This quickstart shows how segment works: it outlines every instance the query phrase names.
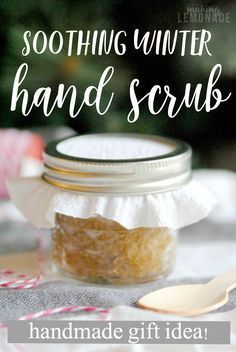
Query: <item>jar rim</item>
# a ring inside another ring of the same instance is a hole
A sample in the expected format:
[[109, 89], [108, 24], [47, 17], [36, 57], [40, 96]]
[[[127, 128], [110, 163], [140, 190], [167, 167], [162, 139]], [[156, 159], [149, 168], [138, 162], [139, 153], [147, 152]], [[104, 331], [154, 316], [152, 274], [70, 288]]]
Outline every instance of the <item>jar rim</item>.
[[[141, 194], [153, 192], [158, 192], [178, 188], [189, 182], [191, 178], [191, 157], [192, 153], [191, 148], [188, 144], [180, 140], [153, 135], [129, 133], [109, 133], [105, 134], [91, 134], [78, 136], [74, 136], [49, 143], [46, 148], [44, 154], [44, 164], [45, 170], [42, 178], [49, 183], [60, 188], [79, 192], [115, 194]], [[76, 142], [76, 139], [82, 137], [104, 136], [136, 138], [161, 143], [170, 146], [174, 150], [160, 155], [143, 158], [123, 159], [103, 159], [87, 158], [63, 154], [57, 149], [58, 145], [64, 141], [69, 141]]]
[[[181, 140], [170, 137], [166, 137], [158, 136], [150, 134], [132, 133], [95, 133], [97, 134], [74, 135], [61, 139], [56, 140], [51, 142], [47, 144], [44, 154], [50, 156], [63, 160], [67, 160], [84, 162], [103, 163], [109, 163], [113, 164], [118, 163], [141, 162], [164, 159], [174, 157], [183, 154], [191, 149], [189, 144]], [[87, 158], [83, 157], [78, 157], [64, 154], [60, 152], [57, 148], [60, 143], [66, 141], [77, 138], [82, 136], [84, 137], [89, 136], [104, 136], [137, 138], [155, 141], [163, 144], [170, 145], [174, 147], [173, 151], [159, 155], [154, 156], [150, 157], [137, 158], [111, 159]]]

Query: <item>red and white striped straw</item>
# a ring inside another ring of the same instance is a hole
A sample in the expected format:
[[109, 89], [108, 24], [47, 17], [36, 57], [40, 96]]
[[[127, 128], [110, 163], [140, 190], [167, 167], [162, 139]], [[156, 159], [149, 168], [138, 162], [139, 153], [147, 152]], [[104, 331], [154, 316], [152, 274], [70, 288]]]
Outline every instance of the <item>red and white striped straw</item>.
[[[107, 320], [109, 317], [110, 310], [109, 309], [101, 308], [93, 306], [67, 306], [63, 307], [51, 308], [48, 309], [33, 313], [29, 313], [15, 320], [24, 321], [31, 320], [43, 317], [48, 317], [57, 314], [74, 312], [89, 313], [93, 313], [98, 314], [101, 320]], [[1, 323], [0, 324], [0, 328], [4, 328], [7, 327], [7, 324]]]
[[[0, 287], [10, 288], [19, 289], [33, 288], [36, 287], [41, 280], [42, 276], [41, 274], [40, 274], [35, 277], [23, 280], [16, 279], [10, 280], [7, 281], [6, 279], [0, 280]], [[19, 277], [19, 276], [17, 273], [16, 275]], [[6, 275], [5, 273], [4, 277]], [[23, 278], [23, 273], [22, 276]]]
[[44, 275], [43, 266], [43, 250], [42, 239], [38, 236], [37, 235], [37, 240], [38, 244], [37, 249], [37, 268], [38, 274], [34, 277], [27, 278], [26, 274], [21, 274], [11, 270], [7, 269], [0, 269], [0, 289], [1, 287], [5, 288], [22, 289], [34, 288], [35, 287], [40, 283]]
[[20, 320], [30, 320], [42, 317], [46, 317], [54, 315], [60, 313], [66, 313], [78, 311], [85, 313], [95, 313], [101, 315], [101, 317], [106, 318], [107, 318], [109, 311], [108, 309], [100, 308], [93, 306], [68, 306], [66, 307], [61, 307], [43, 310], [36, 313], [30, 313], [19, 318], [17, 319]]

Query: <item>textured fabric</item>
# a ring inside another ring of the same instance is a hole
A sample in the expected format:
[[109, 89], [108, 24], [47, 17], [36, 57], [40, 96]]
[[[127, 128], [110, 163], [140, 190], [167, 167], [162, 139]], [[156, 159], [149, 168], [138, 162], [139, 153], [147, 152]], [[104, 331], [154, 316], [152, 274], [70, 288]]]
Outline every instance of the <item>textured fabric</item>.
[[[73, 305], [81, 305], [85, 306], [89, 305], [101, 307], [111, 307], [125, 305], [134, 306], [139, 298], [146, 294], [159, 288], [178, 284], [206, 282], [208, 280], [178, 280], [176, 281], [164, 280], [157, 283], [142, 285], [135, 287], [121, 287], [119, 288], [88, 286], [89, 285], [81, 286], [75, 282], [63, 281], [48, 282], [30, 290], [17, 290], [1, 289], [0, 302], [1, 309], [0, 316], [0, 321], [4, 322], [9, 319], [15, 319], [24, 315], [30, 312], [37, 312], [49, 308]], [[228, 311], [236, 307], [236, 292], [231, 294], [229, 302], [218, 310], [219, 312]]]

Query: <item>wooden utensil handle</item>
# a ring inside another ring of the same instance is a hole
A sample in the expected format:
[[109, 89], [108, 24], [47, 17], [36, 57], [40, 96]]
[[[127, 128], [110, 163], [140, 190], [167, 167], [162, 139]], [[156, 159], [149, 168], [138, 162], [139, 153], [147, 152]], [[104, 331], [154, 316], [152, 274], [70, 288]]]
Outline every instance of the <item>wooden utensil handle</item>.
[[215, 288], [219, 290], [222, 290], [222, 292], [226, 291], [229, 292], [233, 289], [236, 288], [236, 270], [230, 272], [228, 272], [218, 276], [213, 279], [206, 284], [209, 288], [213, 289]]

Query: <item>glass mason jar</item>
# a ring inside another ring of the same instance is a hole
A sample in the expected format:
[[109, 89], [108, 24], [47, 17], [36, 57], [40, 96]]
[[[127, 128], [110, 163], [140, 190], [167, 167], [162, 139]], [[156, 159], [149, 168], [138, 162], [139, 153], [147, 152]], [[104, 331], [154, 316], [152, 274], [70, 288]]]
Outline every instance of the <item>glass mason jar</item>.
[[53, 256], [54, 262], [59, 270], [81, 280], [103, 284], [130, 284], [147, 282], [161, 278], [169, 274], [172, 269], [174, 262], [176, 246], [176, 231], [166, 228], [137, 228], [129, 230], [125, 228], [117, 222], [98, 216], [85, 219], [75, 218], [57, 213], [56, 220], [56, 225], [53, 230]]
[[[179, 188], [189, 182], [191, 178], [191, 149], [185, 142], [153, 136], [130, 134], [100, 134], [74, 137], [65, 140], [49, 144], [45, 151], [44, 157], [45, 169], [43, 176], [45, 181], [63, 190], [81, 193], [90, 197], [94, 197], [94, 203], [100, 196], [107, 197], [117, 197], [132, 200], [132, 196], [139, 195], [141, 200], [144, 195], [170, 191]], [[169, 227], [147, 226], [135, 226], [131, 228], [127, 228], [117, 221], [106, 216], [106, 210], [101, 216], [92, 212], [90, 217], [83, 218], [63, 214], [57, 211], [53, 233], [53, 260], [56, 267], [59, 271], [74, 278], [85, 281], [102, 284], [133, 284], [151, 281], [164, 277], [171, 272], [174, 263], [177, 237], [177, 231]], [[83, 138], [87, 138], [87, 143], [97, 140], [97, 148], [94, 159], [80, 146], [80, 142]], [[110, 147], [111, 151], [117, 148], [116, 157], [108, 158]], [[148, 216], [148, 210], [143, 206], [141, 217]], [[132, 214], [127, 214], [127, 208], [124, 209], [123, 217], [132, 216]], [[137, 150], [137, 141], [142, 142], [143, 146]], [[118, 149], [123, 147], [122, 159]], [[127, 145], [132, 145], [126, 152]]]

